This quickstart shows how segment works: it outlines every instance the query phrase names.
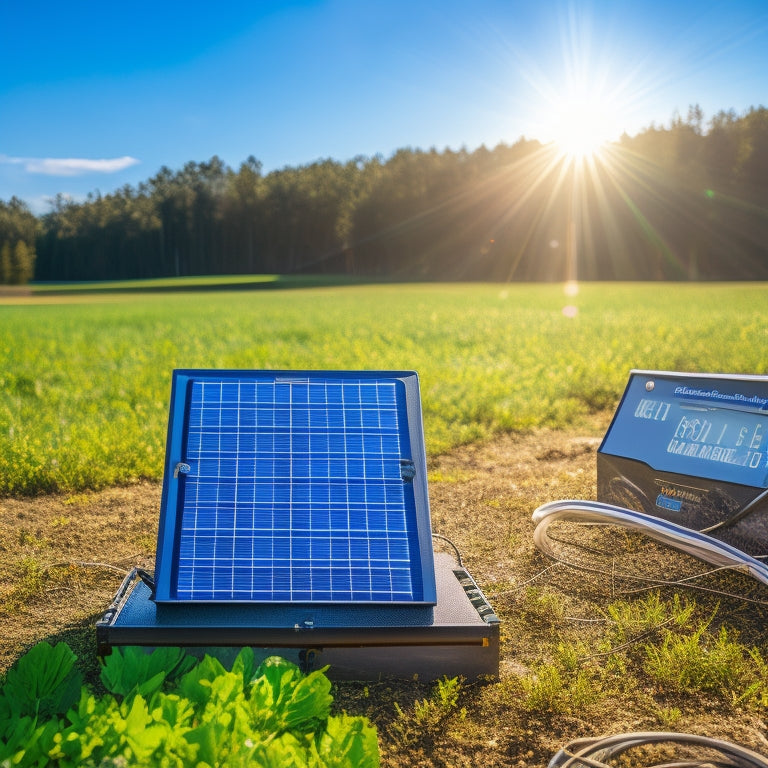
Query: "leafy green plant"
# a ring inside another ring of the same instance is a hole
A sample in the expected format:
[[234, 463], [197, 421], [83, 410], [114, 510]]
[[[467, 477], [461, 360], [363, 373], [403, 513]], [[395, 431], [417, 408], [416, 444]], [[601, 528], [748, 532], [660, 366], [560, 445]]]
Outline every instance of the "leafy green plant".
[[373, 763], [373, 747], [377, 742], [376, 731], [365, 718], [350, 716], [346, 714], [338, 716], [330, 716], [327, 721], [326, 729], [312, 744], [313, 754], [317, 755], [321, 765], [325, 764], [330, 768], [343, 768], [343, 766], [365, 766], [378, 764], [378, 755]]
[[[42, 642], [28, 651], [8, 672], [0, 693], [0, 724], [7, 724], [22, 717], [46, 718], [65, 711], [78, 699], [83, 678], [75, 667], [76, 656], [66, 643], [59, 643], [55, 646]], [[5, 733], [0, 725], [0, 738]]]
[[749, 648], [747, 651], [750, 659], [753, 672], [752, 678], [753, 682], [748, 681], [745, 689], [737, 698], [737, 702], [747, 702], [752, 703], [759, 707], [768, 708], [768, 659], [764, 658], [757, 648]]
[[437, 681], [430, 697], [414, 702], [414, 721], [421, 726], [435, 726], [457, 710], [458, 701], [462, 686], [461, 680], [456, 677], [451, 678], [443, 677]]
[[174, 679], [195, 666], [196, 661], [179, 648], [167, 647], [155, 649], [151, 655], [140, 648], [129, 646], [125, 648], [115, 648], [105, 660], [100, 673], [100, 678], [106, 689], [114, 694], [125, 696], [135, 692], [148, 697], [161, 687], [164, 681]]
[[322, 669], [307, 675], [285, 659], [271, 656], [256, 668], [252, 649], [242, 649], [229, 671], [210, 655], [199, 661], [178, 649], [160, 649], [150, 653], [133, 648], [119, 650], [106, 660], [100, 678], [109, 692], [98, 697], [84, 685], [74, 668], [75, 656], [65, 644], [52, 647], [44, 643], [36, 646], [9, 671], [0, 693], [0, 766], [52, 765], [61, 768], [90, 765], [222, 766], [254, 764], [290, 768], [374, 768], [379, 765], [377, 733], [365, 718], [331, 714], [330, 684]]
[[290, 730], [309, 731], [315, 729], [320, 721], [327, 719], [332, 701], [329, 679], [324, 675], [325, 669], [312, 672], [305, 677], [297, 667], [278, 657], [271, 657], [263, 662], [259, 668], [253, 681], [250, 696], [253, 717], [262, 729], [279, 732]]

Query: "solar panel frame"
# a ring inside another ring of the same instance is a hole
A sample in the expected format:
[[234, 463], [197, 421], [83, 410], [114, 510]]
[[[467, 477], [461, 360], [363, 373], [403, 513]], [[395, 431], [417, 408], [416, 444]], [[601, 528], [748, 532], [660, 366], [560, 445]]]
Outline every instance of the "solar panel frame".
[[[418, 374], [413, 371], [303, 371], [179, 369], [173, 372], [165, 468], [158, 535], [154, 600], [159, 603], [300, 603], [434, 605], [436, 596]], [[237, 515], [249, 509], [251, 522]]]

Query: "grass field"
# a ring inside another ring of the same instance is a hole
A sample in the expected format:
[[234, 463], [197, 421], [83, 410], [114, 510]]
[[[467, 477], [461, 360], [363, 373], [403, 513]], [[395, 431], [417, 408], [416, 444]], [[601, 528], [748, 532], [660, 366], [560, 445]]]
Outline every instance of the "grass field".
[[[155, 284], [108, 285], [44, 286], [26, 296], [0, 297], [0, 495], [20, 495], [101, 487], [161, 477], [171, 373], [173, 368], [414, 369], [420, 373], [428, 456], [436, 456], [457, 445], [488, 438], [501, 431], [521, 431], [542, 425], [563, 427], [594, 411], [615, 406], [631, 368], [768, 373], [768, 288], [762, 284], [583, 284], [577, 296], [566, 296], [560, 285], [393, 284], [304, 287], [267, 278], [249, 281], [250, 290], [236, 290], [221, 277], [209, 285], [199, 281]], [[211, 290], [224, 281], [231, 289]], [[277, 289], [254, 290], [265, 283]]]
[[98, 679], [93, 622], [109, 605], [127, 568], [153, 568], [172, 368], [180, 367], [416, 369], [420, 374], [429, 460], [432, 529], [452, 540], [501, 619], [500, 678], [493, 682], [453, 679], [338, 683], [333, 693], [338, 708], [370, 717], [378, 731], [384, 768], [544, 767], [557, 749], [575, 737], [640, 730], [674, 730], [720, 737], [768, 754], [768, 599], [763, 585], [742, 575], [713, 572], [684, 554], [607, 527], [557, 531], [593, 565], [611, 560], [601, 571], [577, 570], [544, 558], [533, 546], [531, 513], [539, 504], [559, 498], [595, 498], [595, 453], [632, 368], [768, 374], [768, 286], [764, 284], [692, 285], [583, 284], [575, 297], [555, 285], [357, 285], [261, 278], [237, 287], [227, 280], [121, 285], [53, 286], [0, 296], [0, 627], [0, 676], [34, 642], [67, 640], [78, 653], [85, 675]]

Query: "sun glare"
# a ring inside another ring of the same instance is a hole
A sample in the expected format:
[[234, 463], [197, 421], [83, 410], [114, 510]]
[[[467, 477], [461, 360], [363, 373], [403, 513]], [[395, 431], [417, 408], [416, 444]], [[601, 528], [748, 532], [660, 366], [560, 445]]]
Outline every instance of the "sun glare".
[[564, 100], [553, 123], [552, 131], [552, 139], [561, 153], [571, 160], [582, 160], [599, 154], [604, 146], [611, 138], [610, 131], [611, 121], [607, 107], [594, 98], [587, 98], [571, 93]]
[[534, 102], [535, 128], [541, 141], [552, 145], [562, 157], [570, 161], [585, 160], [600, 156], [605, 145], [618, 139], [628, 127], [629, 117], [635, 107], [639, 93], [635, 70], [627, 70], [622, 59], [622, 52], [606, 44], [598, 45], [590, 15], [573, 9], [560, 19], [560, 50], [551, 50], [551, 57], [540, 64], [533, 61], [525, 74], [537, 96]]

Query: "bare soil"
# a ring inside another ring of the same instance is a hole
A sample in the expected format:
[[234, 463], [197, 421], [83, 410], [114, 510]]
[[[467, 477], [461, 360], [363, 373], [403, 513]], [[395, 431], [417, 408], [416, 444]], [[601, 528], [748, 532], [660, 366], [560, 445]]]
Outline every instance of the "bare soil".
[[[768, 755], [768, 712], [735, 704], [713, 693], [684, 696], [662, 690], [642, 678], [631, 685], [618, 685], [578, 711], [533, 711], [523, 708], [521, 680], [555, 655], [559, 643], [577, 643], [584, 652], [577, 664], [599, 664], [595, 650], [605, 630], [606, 606], [615, 599], [628, 599], [633, 589], [645, 590], [648, 584], [621, 575], [626, 572], [671, 580], [705, 571], [704, 565], [624, 533], [619, 542], [572, 529], [562, 531], [563, 557], [583, 567], [583, 571], [543, 557], [533, 545], [531, 515], [538, 505], [560, 498], [596, 498], [596, 452], [611, 415], [600, 414], [578, 428], [503, 436], [490, 443], [466, 446], [430, 461], [430, 497], [433, 532], [449, 538], [460, 551], [464, 562], [502, 620], [500, 679], [495, 681], [464, 681], [457, 703], [418, 718], [415, 703], [434, 697], [435, 684], [415, 680], [336, 684], [336, 707], [368, 716], [378, 726], [383, 766], [545, 766], [554, 753], [574, 737], [642, 730], [672, 730], [699, 733], [736, 742]], [[76, 653], [90, 682], [98, 684], [93, 624], [108, 606], [125, 574], [133, 565], [153, 570], [161, 485], [144, 483], [97, 492], [0, 501], [0, 673], [37, 641], [67, 641]], [[742, 576], [716, 574], [691, 582], [699, 609], [736, 630], [743, 642], [768, 654], [768, 589]], [[744, 597], [702, 591], [701, 587]]]

